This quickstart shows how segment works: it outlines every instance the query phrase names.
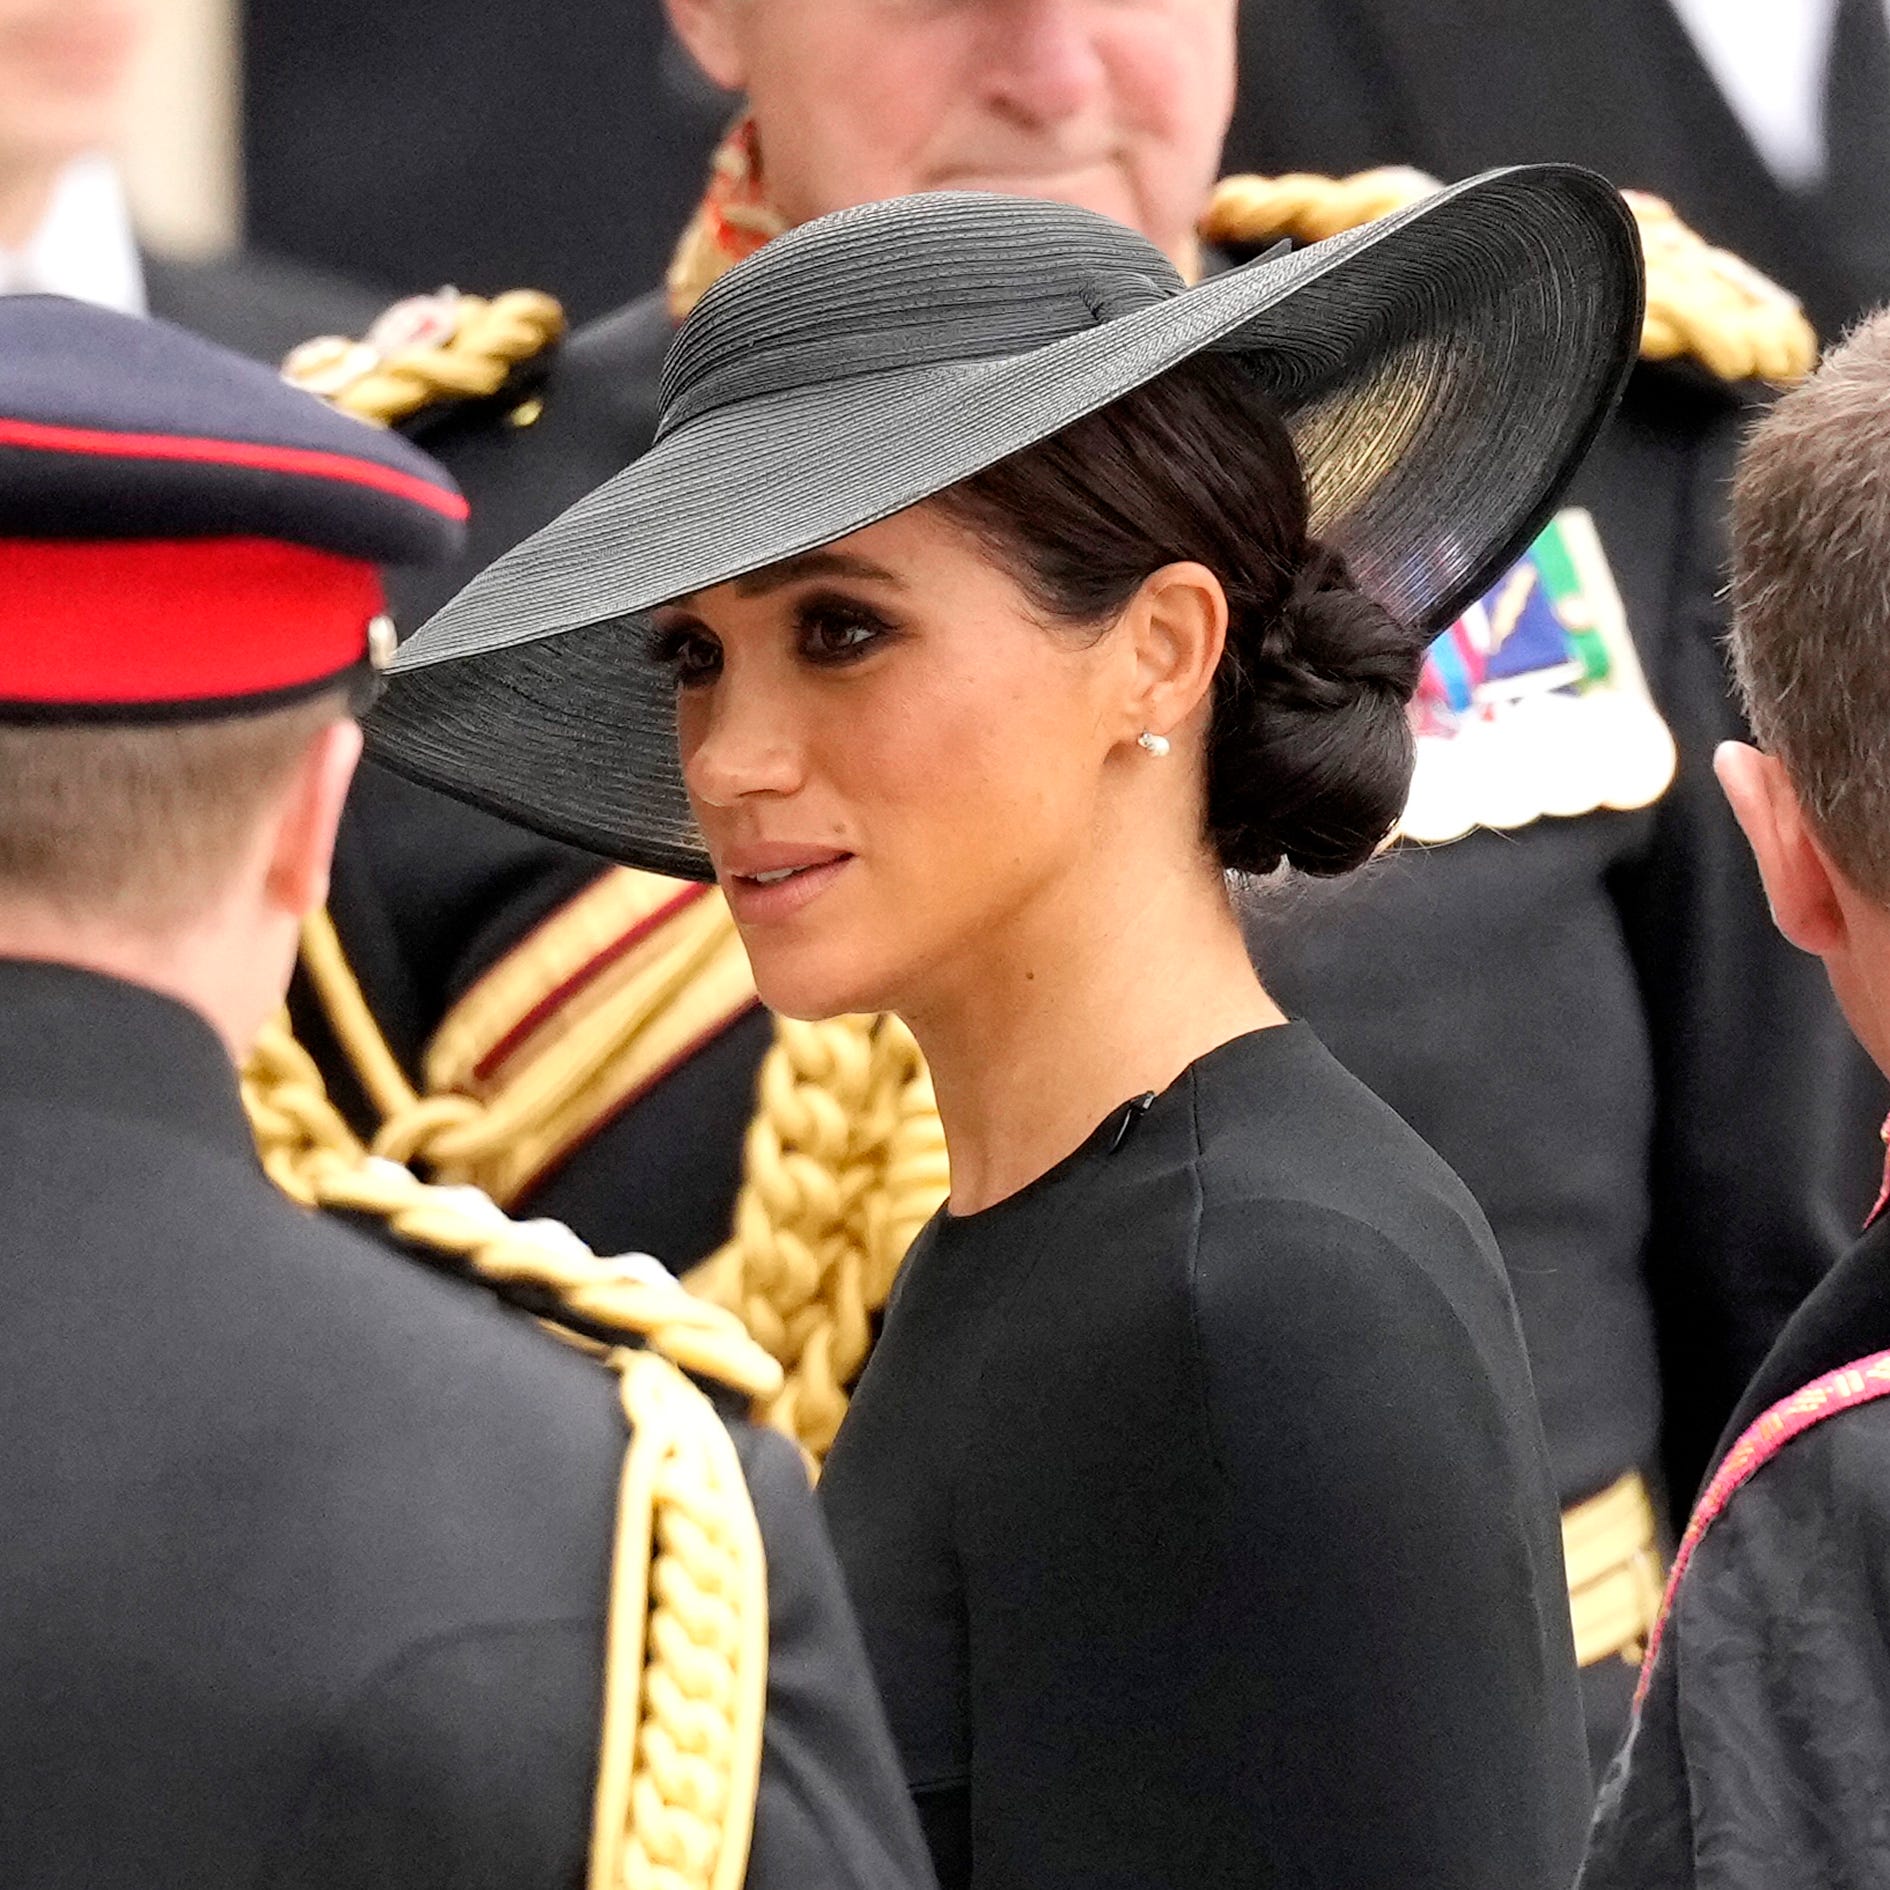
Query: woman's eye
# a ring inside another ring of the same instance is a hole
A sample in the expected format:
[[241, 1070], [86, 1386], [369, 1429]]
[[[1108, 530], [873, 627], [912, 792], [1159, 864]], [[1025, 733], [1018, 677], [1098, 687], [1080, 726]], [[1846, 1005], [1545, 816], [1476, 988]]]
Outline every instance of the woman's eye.
[[874, 614], [860, 611], [823, 609], [807, 613], [802, 620], [801, 637], [804, 653], [815, 662], [838, 663], [857, 657], [877, 643], [888, 633], [889, 626]]
[[679, 687], [687, 688], [699, 685], [713, 678], [721, 669], [721, 648], [714, 639], [693, 631], [676, 629], [660, 633], [653, 639], [652, 655], [655, 661], [670, 671]]

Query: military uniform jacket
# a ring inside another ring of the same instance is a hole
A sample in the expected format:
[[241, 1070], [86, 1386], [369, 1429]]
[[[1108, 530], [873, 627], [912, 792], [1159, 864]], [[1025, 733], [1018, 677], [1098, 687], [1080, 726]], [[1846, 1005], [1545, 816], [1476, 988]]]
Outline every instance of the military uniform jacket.
[[[600, 1715], [602, 1628], [624, 1429], [610, 1376], [474, 1287], [434, 1275], [286, 1202], [260, 1173], [225, 1051], [197, 1015], [149, 991], [64, 967], [0, 961], [0, 1511], [0, 1878], [53, 1890], [254, 1885], [518, 1890], [582, 1884]], [[764, 1765], [750, 1884], [868, 1890], [930, 1881], [800, 1464], [783, 1441], [741, 1428], [736, 1433], [767, 1541], [773, 1638]]]
[[1628, 1743], [1604, 1785], [1581, 1890], [1866, 1890], [1890, 1879], [1890, 1399], [1890, 1221], [1879, 1220], [1792, 1320], [1735, 1413], [1715, 1483], [1750, 1453], [1758, 1465], [1721, 1499], [1710, 1487], [1701, 1512], [1710, 1515], [1679, 1580]]
[[[1681, 753], [1677, 780], [1650, 809], [1586, 814], [1394, 853], [1346, 882], [1263, 893], [1247, 918], [1251, 944], [1270, 987], [1465, 1177], [1491, 1221], [1511, 1270], [1563, 1499], [1581, 1499], [1632, 1467], [1667, 1472], [1683, 1503], [1734, 1400], [1790, 1312], [1840, 1251], [1871, 1195], [1880, 1084], [1856, 1054], [1816, 967], [1775, 935], [1744, 846], [1710, 773], [1713, 745], [1742, 731], [1720, 651], [1724, 494], [1747, 400], [1687, 367], [1643, 366], [1568, 497], [1594, 518], [1651, 691]], [[599, 864], [368, 768], [344, 826], [333, 903], [344, 941], [396, 1052], [413, 1062], [447, 1008], [493, 960], [596, 875]], [[460, 570], [401, 600], [408, 627], [479, 567], [642, 451], [655, 428], [657, 376], [672, 326], [658, 294], [577, 333], [552, 364], [535, 424], [507, 423], [515, 399], [441, 413], [415, 435], [450, 465], [473, 502], [472, 542]], [[752, 1012], [619, 1115], [519, 1205], [568, 1218], [600, 1248], [645, 1247], [681, 1267], [725, 1239], [767, 1019]], [[339, 1093], [350, 1087], [341, 1059], [325, 1058]], [[321, 1024], [305, 1007], [297, 1021], [318, 1044]]]

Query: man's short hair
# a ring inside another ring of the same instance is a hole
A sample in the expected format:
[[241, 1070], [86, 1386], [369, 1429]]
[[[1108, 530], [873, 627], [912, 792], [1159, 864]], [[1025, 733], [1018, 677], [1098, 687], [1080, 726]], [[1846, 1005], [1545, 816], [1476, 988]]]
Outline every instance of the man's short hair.
[[21, 901], [160, 933], [206, 910], [226, 887], [267, 808], [316, 734], [350, 710], [345, 691], [337, 689], [292, 706], [199, 723], [149, 724], [0, 724], [0, 905]]
[[1756, 428], [1742, 451], [1734, 495], [1733, 659], [1749, 719], [1760, 745], [1779, 758], [1820, 841], [1848, 880], [1872, 897], [1890, 904], [1890, 314], [1889, 309], [1860, 324], [1826, 359], [1812, 379], [1779, 399]]

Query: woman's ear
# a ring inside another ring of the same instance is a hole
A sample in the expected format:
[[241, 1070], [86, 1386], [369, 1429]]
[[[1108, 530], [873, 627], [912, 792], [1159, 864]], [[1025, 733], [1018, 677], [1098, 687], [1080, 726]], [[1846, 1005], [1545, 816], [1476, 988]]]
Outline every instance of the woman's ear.
[[1754, 855], [1775, 924], [1789, 941], [1808, 953], [1827, 958], [1844, 950], [1849, 930], [1836, 873], [1806, 820], [1796, 792], [1780, 760], [1741, 742], [1724, 742], [1713, 758], [1717, 778]]
[[747, 65], [734, 15], [738, 8], [755, 0], [664, 0], [665, 10], [674, 33], [706, 76], [724, 91], [744, 92], [747, 85]]
[[1228, 635], [1229, 607], [1221, 582], [1208, 567], [1191, 561], [1162, 566], [1145, 580], [1125, 611], [1123, 626], [1132, 639], [1135, 661], [1134, 699], [1129, 706], [1133, 737], [1144, 731], [1169, 738], [1207, 702]]

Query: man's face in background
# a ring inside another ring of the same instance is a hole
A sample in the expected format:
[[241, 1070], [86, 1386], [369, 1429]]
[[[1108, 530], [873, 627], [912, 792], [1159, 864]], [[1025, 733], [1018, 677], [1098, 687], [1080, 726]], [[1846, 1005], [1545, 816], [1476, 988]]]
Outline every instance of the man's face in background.
[[677, 30], [711, 78], [747, 95], [756, 118], [770, 204], [793, 223], [857, 204], [930, 189], [981, 189], [1064, 201], [1100, 212], [1138, 229], [1179, 261], [1190, 254], [1193, 223], [1214, 179], [1233, 98], [1235, 0], [670, 0]]
[[141, 46], [149, 10], [159, 0], [0, 0], [0, 165], [9, 169], [61, 164], [88, 151], [112, 146], [120, 135], [132, 65]]

